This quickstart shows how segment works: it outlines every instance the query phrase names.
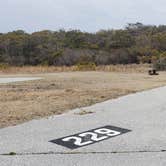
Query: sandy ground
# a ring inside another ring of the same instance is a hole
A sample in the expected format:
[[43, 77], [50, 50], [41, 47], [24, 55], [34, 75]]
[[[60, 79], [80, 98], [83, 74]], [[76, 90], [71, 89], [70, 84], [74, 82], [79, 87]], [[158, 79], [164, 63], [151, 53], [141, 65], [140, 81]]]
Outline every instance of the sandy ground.
[[49, 74], [25, 74], [9, 75], [1, 74], [0, 77], [27, 77], [25, 76], [34, 77], [43, 77], [43, 80], [37, 80], [33, 81], [12, 83], [4, 84], [0, 84], [0, 128], [17, 124], [34, 119], [37, 119], [42, 117], [46, 117], [51, 115], [60, 114], [74, 108], [92, 105], [92, 104], [121, 96], [143, 90], [150, 89], [166, 85], [166, 73], [162, 72], [157, 76], [150, 76], [146, 73], [134, 73], [106, 72], [97, 72], [65, 72]]

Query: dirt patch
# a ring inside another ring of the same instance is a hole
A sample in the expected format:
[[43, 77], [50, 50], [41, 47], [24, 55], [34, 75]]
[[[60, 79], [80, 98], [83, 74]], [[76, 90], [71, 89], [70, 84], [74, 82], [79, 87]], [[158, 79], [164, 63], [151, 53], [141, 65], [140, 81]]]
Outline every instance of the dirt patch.
[[[37, 119], [42, 117], [46, 117], [51, 115], [60, 114], [74, 108], [87, 106], [110, 99], [119, 97], [120, 96], [144, 90], [162, 86], [166, 86], [166, 73], [161, 73], [157, 76], [150, 76], [146, 73], [136, 73], [106, 72], [99, 72], [96, 71], [92, 72], [65, 72], [49, 74], [35, 74], [13, 75], [14, 78], [20, 76], [25, 77], [29, 76], [38, 77], [42, 77], [45, 79], [41, 80], [4, 84], [0, 84], [0, 128], [17, 124], [34, 119]], [[0, 77], [7, 77], [10, 75], [0, 75]]]

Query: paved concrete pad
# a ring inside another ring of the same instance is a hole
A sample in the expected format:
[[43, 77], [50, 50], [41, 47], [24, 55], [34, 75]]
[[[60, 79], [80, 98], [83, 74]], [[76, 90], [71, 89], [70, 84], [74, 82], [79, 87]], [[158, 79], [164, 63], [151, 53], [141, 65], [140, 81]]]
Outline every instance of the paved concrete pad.
[[0, 84], [6, 83], [19, 82], [24, 81], [28, 81], [41, 79], [43, 78], [37, 77], [14, 77], [16, 78], [12, 77], [10, 78], [0, 78]]
[[[85, 110], [95, 112], [91, 114], [80, 115], [77, 113], [83, 110], [81, 109], [76, 109], [66, 114], [50, 117], [46, 119], [36, 120], [13, 127], [4, 128], [0, 130], [0, 165], [6, 164], [15, 166], [22, 165], [30, 166], [41, 165], [48, 165], [52, 166], [57, 165], [62, 166], [79, 165], [77, 166], [88, 165], [94, 165], [98, 166], [103, 165], [124, 165], [138, 165], [142, 166], [147, 165], [165, 165], [166, 149], [166, 119], [165, 121], [166, 113], [166, 87], [163, 87], [139, 93], [133, 94], [116, 99], [97, 104], [91, 107], [83, 108]], [[80, 148], [75, 150], [71, 150], [59, 145], [54, 144], [48, 141], [55, 139], [93, 129], [107, 125], [111, 125], [131, 130], [131, 132], [91, 145]], [[5, 156], [2, 154], [7, 154], [11, 152], [16, 152], [16, 156]]]
[[60, 154], [56, 155], [50, 154], [52, 155], [43, 155], [45, 154], [39, 155], [18, 156], [4, 156], [0, 157], [0, 162], [1, 166], [165, 166], [166, 164], [166, 154], [164, 153], [158, 152], [160, 153], [137, 153], [131, 154], [133, 153], [127, 154], [74, 154], [62, 155]]

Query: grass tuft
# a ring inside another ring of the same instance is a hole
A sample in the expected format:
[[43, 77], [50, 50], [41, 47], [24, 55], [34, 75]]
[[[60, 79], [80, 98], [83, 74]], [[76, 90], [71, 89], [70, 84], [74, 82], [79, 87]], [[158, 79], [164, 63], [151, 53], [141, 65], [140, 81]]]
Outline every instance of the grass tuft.
[[9, 155], [16, 155], [16, 152], [10, 152]]

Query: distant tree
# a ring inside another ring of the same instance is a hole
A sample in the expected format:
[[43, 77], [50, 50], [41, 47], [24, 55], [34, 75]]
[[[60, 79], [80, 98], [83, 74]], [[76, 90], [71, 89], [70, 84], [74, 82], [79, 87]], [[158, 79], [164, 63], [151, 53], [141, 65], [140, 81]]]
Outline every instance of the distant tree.
[[68, 66], [85, 63], [89, 63], [98, 65], [117, 64], [140, 63], [152, 63], [158, 60], [165, 55], [166, 49], [166, 26], [164, 25], [157, 26], [151, 25], [144, 25], [138, 22], [128, 24], [125, 29], [115, 30], [101, 30], [95, 33], [82, 32], [79, 30], [72, 30], [66, 31], [62, 29], [58, 31], [54, 31], [46, 30], [29, 34], [22, 30], [17, 30], [12, 32], [6, 33], [0, 33], [0, 63], [6, 63], [10, 65], [16, 65], [20, 66], [25, 65], [57, 65], [55, 66], [66, 65]]

